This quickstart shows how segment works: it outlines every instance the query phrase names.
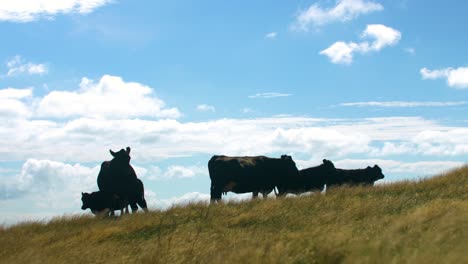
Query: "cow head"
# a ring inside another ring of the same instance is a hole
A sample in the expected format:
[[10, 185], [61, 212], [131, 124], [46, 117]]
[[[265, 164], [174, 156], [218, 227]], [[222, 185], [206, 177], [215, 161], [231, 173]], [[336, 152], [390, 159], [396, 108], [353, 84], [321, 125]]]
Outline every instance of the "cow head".
[[126, 150], [122, 149], [121, 150], [117, 152], [112, 152], [114, 151], [110, 150], [109, 149], [110, 153], [119, 164], [129, 164], [131, 158], [130, 157], [130, 147], [127, 147]]
[[285, 161], [287, 163], [294, 164], [295, 167], [295, 162], [293, 160], [291, 156], [287, 155], [282, 155], [281, 158], [281, 160]]
[[325, 170], [331, 172], [335, 172], [336, 169], [332, 161], [325, 159], [323, 159], [323, 163], [322, 165]]
[[294, 161], [291, 156], [287, 155], [282, 155], [281, 158], [285, 166], [284, 168], [286, 168], [286, 173], [289, 175], [299, 176], [299, 172]]
[[82, 196], [81, 201], [82, 199], [82, 205], [81, 209], [84, 210], [89, 209], [91, 205], [90, 204], [91, 200], [90, 202], [90, 195], [89, 193], [85, 193], [81, 192]]
[[384, 176], [382, 172], [382, 170], [378, 165], [374, 165], [373, 167], [368, 166], [366, 169], [366, 170], [370, 176], [370, 180], [375, 181], [379, 180], [384, 178]]

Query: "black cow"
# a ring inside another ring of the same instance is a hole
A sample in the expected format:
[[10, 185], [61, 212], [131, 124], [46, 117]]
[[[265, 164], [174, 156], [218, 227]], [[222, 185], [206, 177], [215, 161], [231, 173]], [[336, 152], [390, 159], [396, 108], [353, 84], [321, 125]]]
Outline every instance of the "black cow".
[[300, 186], [297, 187], [299, 188], [287, 190], [286, 192], [291, 193], [298, 194], [311, 191], [317, 191], [321, 192], [324, 188], [328, 178], [333, 177], [336, 170], [334, 164], [329, 160], [323, 159], [323, 163], [320, 165], [300, 170], [299, 172], [300, 176]]
[[110, 211], [110, 214], [112, 217], [114, 214], [114, 210], [121, 210], [121, 215], [123, 214], [123, 210], [127, 208], [129, 202], [125, 199], [122, 199], [116, 195], [111, 193], [102, 191], [97, 191], [99, 192], [85, 193], [82, 192], [82, 205], [81, 210], [91, 209], [92, 213], [96, 215], [108, 215]]
[[133, 168], [130, 164], [130, 147], [127, 147], [126, 150], [122, 149], [117, 152], [109, 151], [114, 158], [110, 161], [105, 161], [101, 164], [101, 168], [97, 179], [97, 183], [100, 191], [111, 193], [128, 200], [130, 205], [131, 205], [132, 211], [138, 210], [137, 203], [143, 210], [147, 211], [147, 205], [144, 196], [144, 190], [143, 183], [138, 178]]
[[281, 158], [271, 158], [263, 156], [247, 157], [236, 157], [220, 156], [214, 155], [208, 163], [208, 167], [211, 181], [211, 200], [216, 201], [221, 199], [222, 194], [230, 191], [236, 193], [243, 193], [252, 192], [254, 198], [258, 196], [258, 193], [262, 193], [264, 197], [276, 187], [278, 188], [279, 195], [284, 195], [289, 186], [297, 183], [299, 179], [299, 173], [294, 162], [290, 156], [282, 155]]
[[336, 172], [333, 176], [328, 178], [327, 183], [327, 189], [334, 186], [345, 185], [353, 186], [362, 185], [370, 186], [374, 185], [374, 182], [384, 178], [384, 176], [381, 169], [377, 164], [372, 167], [368, 166], [367, 168], [363, 169], [356, 169], [350, 170], [340, 169], [336, 169]]
[[145, 212], [148, 212], [147, 205], [147, 203], [144, 196], [144, 187], [143, 183], [140, 179], [136, 179], [135, 186], [136, 187], [132, 188], [130, 193], [128, 199], [129, 204], [132, 209], [132, 212], [136, 212], [138, 209], [137, 203]]

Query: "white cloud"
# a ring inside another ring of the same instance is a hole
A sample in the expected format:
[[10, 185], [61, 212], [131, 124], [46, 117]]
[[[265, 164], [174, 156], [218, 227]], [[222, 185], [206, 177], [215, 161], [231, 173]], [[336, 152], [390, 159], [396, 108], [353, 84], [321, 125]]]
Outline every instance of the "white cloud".
[[150, 166], [147, 170], [142, 168], [138, 171], [136, 167], [135, 169], [138, 175], [143, 179], [154, 180], [168, 180], [175, 179], [192, 178], [201, 175], [208, 175], [207, 167], [203, 166], [189, 166], [171, 165], [164, 171], [156, 166]]
[[43, 18], [51, 19], [52, 18], [59, 14], [67, 14], [72, 13], [85, 14], [93, 12], [94, 10], [113, 1], [111, 0], [68, 0], [64, 1], [36, 0], [28, 0], [16, 1], [6, 0], [4, 1], [0, 1], [0, 21], [24, 22], [28, 22]]
[[326, 49], [319, 52], [319, 54], [329, 57], [332, 63], [339, 64], [351, 64], [355, 53], [360, 53], [364, 54], [373, 51], [379, 51], [387, 46], [392, 46], [397, 44], [401, 38], [401, 32], [385, 25], [377, 24], [368, 25], [361, 35], [362, 38], [371, 38], [375, 40], [371, 43], [364, 41], [359, 43], [349, 42], [348, 43], [341, 41], [336, 42]]
[[35, 201], [34, 206], [39, 207], [52, 208], [65, 208], [72, 204], [78, 207], [81, 191], [97, 191], [96, 179], [100, 166], [91, 168], [78, 164], [72, 165], [54, 161], [44, 160], [28, 159], [23, 165], [19, 174], [2, 181], [0, 188], [3, 192], [0, 192], [0, 199], [5, 200], [28, 196], [33, 196]]
[[56, 117], [60, 118], [79, 117], [112, 118], [146, 117], [167, 118], [178, 118], [181, 114], [177, 108], [166, 108], [163, 101], [153, 96], [153, 89], [147, 86], [134, 82], [125, 82], [122, 78], [115, 76], [105, 75], [96, 83], [86, 78], [82, 78], [79, 91], [52, 91], [40, 100], [37, 110], [37, 115], [43, 117]]
[[215, 112], [215, 107], [211, 105], [203, 104], [196, 106], [197, 111], [204, 112]]
[[362, 49], [364, 49], [363, 47], [359, 48], [359, 44], [352, 42], [346, 43], [341, 41], [337, 41], [339, 42], [336, 42], [326, 49], [321, 51], [320, 52], [319, 54], [328, 56], [332, 63], [339, 64], [351, 64], [352, 62], [353, 57], [353, 53]]
[[269, 32], [271, 33], [267, 33], [265, 36], [266, 39], [270, 39], [271, 40], [276, 39], [278, 34], [276, 33], [278, 32]]
[[32, 115], [30, 107], [28, 103], [32, 97], [32, 88], [22, 89], [8, 88], [6, 89], [0, 89], [0, 119], [6, 118], [4, 119], [23, 117], [28, 117]]
[[443, 102], [429, 101], [425, 102], [411, 101], [389, 101], [383, 102], [371, 101], [369, 102], [357, 102], [343, 103], [339, 104], [340, 106], [357, 107], [385, 107], [389, 108], [393, 107], [397, 108], [416, 107], [440, 107], [459, 106], [468, 104], [468, 102], [464, 101], [455, 101]]
[[401, 38], [401, 32], [390, 27], [380, 24], [367, 25], [366, 30], [362, 34], [363, 38], [369, 37], [375, 39], [370, 46], [370, 50], [378, 51], [387, 46], [392, 46], [397, 44]]
[[206, 168], [202, 167], [194, 167], [174, 166], [170, 166], [164, 174], [164, 177], [169, 178], [190, 178], [194, 177], [198, 174], [206, 174], [207, 170]]
[[361, 15], [377, 11], [383, 10], [383, 6], [380, 4], [372, 1], [364, 0], [337, 0], [336, 5], [328, 9], [324, 9], [317, 3], [313, 4], [306, 10], [299, 12], [292, 27], [294, 30], [307, 31], [310, 25], [319, 26], [335, 22], [345, 22], [353, 19]]
[[423, 68], [419, 71], [423, 79], [432, 79], [430, 80], [444, 78], [447, 80], [447, 84], [451, 87], [462, 89], [468, 89], [468, 67], [460, 67], [455, 69], [453, 68], [448, 68], [436, 70], [430, 70], [426, 68]]
[[32, 88], [20, 89], [11, 88], [7, 88], [5, 89], [0, 89], [0, 99], [22, 99], [27, 98], [32, 96]]
[[30, 74], [28, 75], [38, 74], [40, 75], [45, 74], [49, 71], [46, 65], [42, 64], [36, 64], [29, 62], [24, 62], [24, 60], [20, 57], [22, 56], [15, 56], [14, 58], [7, 62], [8, 71], [6, 75], [9, 76], [13, 76], [23, 74]]
[[292, 95], [293, 94], [282, 93], [272, 92], [269, 92], [265, 93], [256, 93], [258, 94], [247, 96], [250, 98], [269, 98], [284, 97], [288, 97]]
[[[375, 118], [361, 119], [318, 119], [303, 117], [273, 117], [252, 119], [223, 119], [205, 122], [194, 122], [182, 123], [175, 120], [108, 120], [84, 118], [62, 122], [39, 120], [24, 120], [8, 121], [8, 126], [0, 127], [0, 160], [19, 160], [33, 157], [65, 161], [92, 162], [109, 159], [107, 148], [118, 149], [128, 145], [132, 147], [132, 157], [143, 162], [176, 157], [182, 157], [202, 154], [251, 155], [262, 155], [290, 153], [299, 153], [321, 157], [341, 157], [354, 154], [387, 155], [400, 152], [402, 146], [399, 142], [408, 142], [407, 153], [430, 155], [463, 155], [468, 153], [468, 140], [461, 134], [451, 134], [461, 128], [442, 126], [433, 121], [414, 117]], [[440, 131], [444, 138], [449, 137], [452, 141], [440, 141], [434, 136], [425, 142], [416, 139], [423, 131]], [[378, 146], [388, 142], [394, 142], [394, 148], [384, 147]]]

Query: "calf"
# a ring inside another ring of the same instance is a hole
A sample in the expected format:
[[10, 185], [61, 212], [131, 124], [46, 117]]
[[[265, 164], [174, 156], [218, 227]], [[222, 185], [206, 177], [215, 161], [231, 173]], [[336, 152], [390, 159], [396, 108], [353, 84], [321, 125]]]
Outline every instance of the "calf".
[[81, 199], [83, 204], [82, 205], [81, 210], [91, 209], [91, 212], [96, 215], [108, 215], [109, 211], [111, 216], [115, 215], [114, 214], [114, 210], [121, 210], [121, 215], [123, 214], [125, 208], [125, 213], [128, 213], [128, 200], [124, 199], [121, 199], [116, 195], [107, 192], [99, 191], [98, 192], [88, 193], [82, 193], [82, 197]]

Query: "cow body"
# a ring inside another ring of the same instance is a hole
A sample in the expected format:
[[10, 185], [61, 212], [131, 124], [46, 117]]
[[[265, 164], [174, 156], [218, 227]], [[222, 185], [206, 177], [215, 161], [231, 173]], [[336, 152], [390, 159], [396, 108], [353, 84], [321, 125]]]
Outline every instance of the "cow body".
[[220, 200], [222, 194], [230, 191], [236, 193], [243, 193], [252, 192], [255, 198], [260, 192], [265, 196], [277, 187], [280, 195], [284, 194], [289, 184], [299, 179], [299, 173], [294, 162], [290, 156], [283, 155], [280, 159], [276, 158], [271, 158], [263, 156], [243, 157], [213, 156], [208, 163], [208, 167], [211, 181], [211, 201]]
[[323, 191], [328, 179], [334, 175], [336, 170], [334, 164], [329, 160], [324, 159], [322, 164], [317, 166], [303, 169], [299, 171], [300, 177], [300, 185], [295, 189], [290, 189], [285, 192], [291, 193], [298, 194], [306, 192], [315, 191], [319, 191], [319, 192]]
[[127, 208], [129, 202], [125, 199], [123, 199], [114, 194], [107, 192], [101, 191], [90, 193], [82, 193], [82, 205], [81, 210], [91, 209], [92, 213], [96, 215], [106, 215], [110, 212], [113, 216], [115, 210], [121, 210], [121, 215], [123, 214], [123, 210]]
[[147, 211], [147, 205], [144, 196], [144, 189], [142, 181], [138, 179], [134, 169], [130, 164], [130, 149], [128, 146], [126, 150], [122, 149], [117, 152], [109, 151], [113, 157], [113, 159], [109, 161], [105, 161], [101, 164], [101, 168], [97, 179], [97, 183], [100, 191], [111, 193], [128, 200], [130, 205], [131, 205], [132, 211], [138, 210], [137, 203], [143, 210]]
[[368, 166], [367, 168], [363, 169], [356, 169], [350, 170], [340, 169], [336, 169], [336, 173], [331, 177], [328, 178], [327, 183], [327, 188], [334, 187], [332, 186], [347, 185], [352, 186], [363, 185], [370, 186], [374, 185], [374, 182], [384, 178], [384, 176], [381, 169], [377, 164], [372, 167]]

